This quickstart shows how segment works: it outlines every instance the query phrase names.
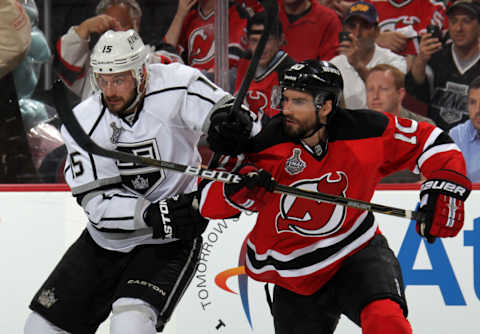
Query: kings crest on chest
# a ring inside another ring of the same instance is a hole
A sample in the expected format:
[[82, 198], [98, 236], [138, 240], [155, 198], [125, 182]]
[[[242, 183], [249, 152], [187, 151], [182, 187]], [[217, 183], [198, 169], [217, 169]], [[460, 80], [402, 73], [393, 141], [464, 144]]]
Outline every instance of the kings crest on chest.
[[[165, 178], [165, 173], [163, 170], [156, 167], [141, 165], [134, 163], [117, 161], [117, 166], [119, 170], [123, 185], [133, 192], [143, 196], [146, 196], [152, 192]], [[157, 144], [156, 139], [150, 139], [133, 143], [118, 143], [116, 149], [119, 151], [153, 159], [161, 160], [161, 158]]]

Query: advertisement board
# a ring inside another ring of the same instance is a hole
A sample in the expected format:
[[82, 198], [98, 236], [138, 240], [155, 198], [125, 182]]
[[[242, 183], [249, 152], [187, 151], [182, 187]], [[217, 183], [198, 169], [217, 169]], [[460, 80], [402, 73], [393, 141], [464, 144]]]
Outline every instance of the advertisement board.
[[[480, 191], [475, 189], [467, 201], [465, 227], [456, 238], [438, 240], [432, 245], [419, 238], [415, 231], [415, 225], [406, 219], [375, 213], [381, 229], [401, 262], [406, 288], [406, 293], [409, 306], [409, 319], [415, 333], [429, 334], [480, 333], [480, 323], [477, 318], [480, 313], [480, 205]], [[69, 192], [0, 192], [0, 260], [1, 274], [0, 295], [4, 302], [0, 304], [0, 332], [11, 333], [21, 333], [28, 313], [28, 303], [37, 289], [54, 267], [66, 249], [78, 236], [85, 225], [84, 214]], [[245, 254], [242, 248], [247, 234], [255, 222], [255, 215], [243, 215], [239, 220], [211, 221], [204, 235], [204, 243], [198, 270], [172, 318], [164, 330], [166, 334], [187, 333], [218, 334], [273, 333], [272, 319], [266, 299], [265, 284], [254, 281], [245, 275], [242, 265]], [[376, 192], [372, 202], [408, 209], [414, 209], [418, 200], [418, 190], [381, 190]], [[336, 332], [340, 334], [358, 334], [362, 331], [346, 318], [342, 318]], [[98, 333], [108, 333], [108, 321], [99, 329]]]

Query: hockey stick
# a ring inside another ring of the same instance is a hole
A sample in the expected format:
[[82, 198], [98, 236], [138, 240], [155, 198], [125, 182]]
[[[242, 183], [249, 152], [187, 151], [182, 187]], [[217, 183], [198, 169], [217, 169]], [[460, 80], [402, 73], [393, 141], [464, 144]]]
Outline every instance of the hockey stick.
[[[264, 30], [258, 43], [247, 70], [230, 111], [230, 115], [234, 114], [239, 119], [250, 117], [248, 115], [241, 111], [240, 107], [248, 91], [251, 82], [254, 76], [260, 59], [262, 55], [268, 40], [269, 33], [272, 29], [275, 19], [278, 13], [278, 7], [277, 0], [262, 0], [261, 2], [265, 13], [267, 13], [265, 20]], [[209, 168], [217, 168], [221, 156], [219, 153], [214, 153], [209, 163]]]
[[[162, 168], [194, 176], [225, 183], [237, 183], [241, 181], [241, 176], [236, 174], [208, 169], [197, 166], [190, 166], [148, 158], [114, 150], [108, 150], [96, 144], [85, 132], [74, 115], [72, 109], [67, 107], [63, 84], [60, 80], [53, 84], [53, 92], [59, 117], [70, 134], [79, 146], [89, 153], [122, 161]], [[277, 184], [273, 192], [298, 197], [351, 207], [369, 211], [411, 219], [421, 219], [419, 212], [381, 205], [354, 199], [347, 198], [334, 195], [304, 190], [298, 188]]]

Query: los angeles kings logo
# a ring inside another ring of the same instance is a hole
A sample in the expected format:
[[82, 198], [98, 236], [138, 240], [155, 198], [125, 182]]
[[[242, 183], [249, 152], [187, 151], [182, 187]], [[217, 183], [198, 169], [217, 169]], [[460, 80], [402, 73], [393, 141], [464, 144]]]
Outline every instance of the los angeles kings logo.
[[[289, 195], [283, 195], [280, 200], [280, 212], [276, 218], [276, 228], [279, 233], [286, 232], [291, 232], [306, 236], [316, 237], [329, 235], [334, 233], [339, 230], [345, 220], [346, 212], [346, 206], [332, 204], [300, 198]], [[331, 173], [327, 173], [317, 179], [297, 181], [289, 186], [309, 191], [320, 192], [346, 197], [346, 191], [348, 187], [348, 179], [346, 174], [341, 171]]]

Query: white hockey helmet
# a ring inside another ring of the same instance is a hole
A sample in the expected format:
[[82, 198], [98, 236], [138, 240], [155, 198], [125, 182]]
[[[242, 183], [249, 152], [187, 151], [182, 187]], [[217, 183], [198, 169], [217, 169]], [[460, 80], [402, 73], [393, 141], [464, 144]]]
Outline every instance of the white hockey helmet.
[[131, 71], [137, 85], [137, 98], [132, 105], [137, 103], [141, 95], [145, 92], [148, 75], [148, 69], [147, 65], [150, 51], [150, 49], [144, 45], [143, 41], [135, 30], [131, 29], [127, 31], [117, 31], [109, 30], [102, 35], [96, 44], [91, 54], [90, 63], [92, 70], [92, 78], [93, 84], [97, 90], [99, 89], [97, 78], [99, 74], [111, 74]]

